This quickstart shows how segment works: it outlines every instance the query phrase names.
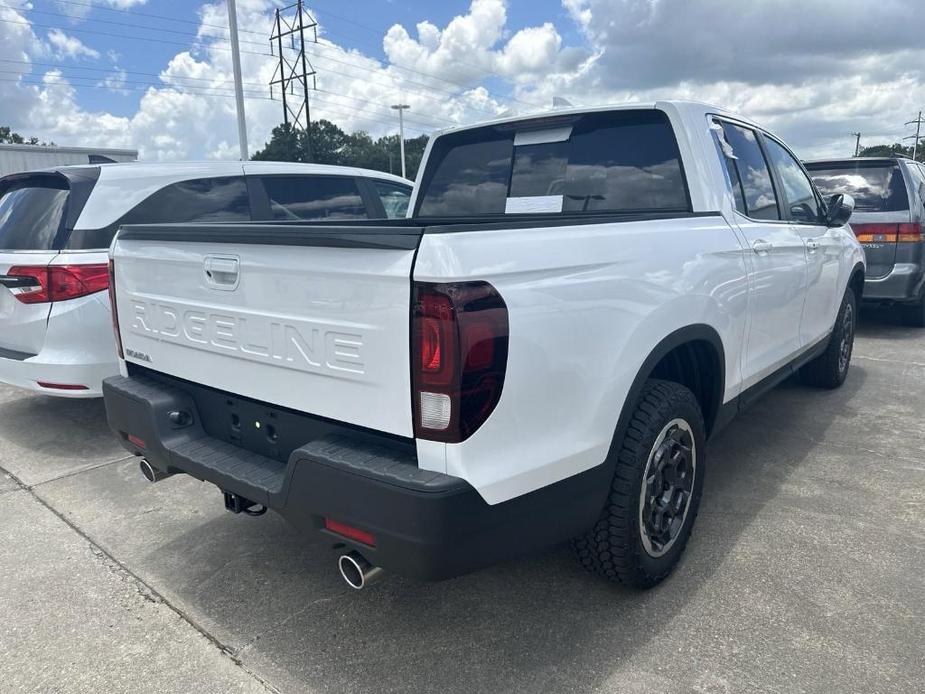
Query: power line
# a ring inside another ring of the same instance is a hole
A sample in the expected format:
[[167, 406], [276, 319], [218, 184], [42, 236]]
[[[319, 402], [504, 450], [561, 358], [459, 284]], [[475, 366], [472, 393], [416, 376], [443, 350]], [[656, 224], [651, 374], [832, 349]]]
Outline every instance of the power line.
[[[229, 43], [229, 39], [214, 37], [201, 37], [197, 34], [163, 28], [146, 26], [140, 27], [136, 24], [93, 18], [86, 21], [136, 29], [141, 28], [181, 36], [189, 39], [191, 43], [202, 43], [221, 50], [231, 50], [229, 46], [215, 46], [219, 43]], [[467, 84], [388, 61], [385, 67], [418, 75], [468, 90], [476, 88], [479, 84]], [[121, 38], [127, 38], [121, 34], [114, 34], [76, 27], [67, 28], [10, 20], [0, 20], [7, 23], [24, 24], [53, 30], [79, 32]], [[441, 89], [435, 86], [412, 81], [404, 77], [400, 77], [405, 83], [447, 93], [456, 96], [460, 96], [455, 90]], [[94, 7], [144, 16], [156, 17], [173, 21], [180, 21], [195, 24], [189, 20], [177, 20], [159, 15], [129, 11], [128, 9]], [[190, 48], [185, 43], [152, 37], [136, 36], [141, 40]], [[321, 59], [360, 69], [364, 69], [354, 63], [324, 56]], [[30, 12], [64, 18], [69, 18], [67, 14], [31, 9]], [[507, 100], [539, 108], [539, 104], [524, 101], [510, 95]], [[276, 57], [263, 52], [241, 50], [243, 54]], [[336, 46], [316, 42], [316, 46], [329, 50], [338, 50]], [[239, 43], [263, 47], [263, 42], [241, 40]], [[228, 30], [226, 26], [203, 23], [200, 25]], [[477, 110], [494, 114], [493, 110], [471, 106]], [[84, 3], [70, 2], [74, 4], [89, 7], [93, 5]], [[0, 2], [0, 6], [16, 9], [9, 5]], [[290, 50], [299, 50], [288, 46], [281, 47]], [[380, 64], [378, 58], [368, 58]], [[257, 32], [247, 31], [252, 34]]]

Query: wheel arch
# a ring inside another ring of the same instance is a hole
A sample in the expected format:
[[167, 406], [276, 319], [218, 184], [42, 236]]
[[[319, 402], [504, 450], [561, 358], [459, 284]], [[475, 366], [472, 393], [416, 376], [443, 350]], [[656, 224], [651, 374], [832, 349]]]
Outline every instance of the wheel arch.
[[622, 406], [610, 450], [611, 455], [621, 443], [630, 419], [646, 381], [652, 377], [678, 382], [691, 389], [700, 404], [708, 438], [717, 421], [722, 404], [725, 385], [725, 351], [722, 340], [716, 329], [706, 324], [693, 324], [678, 329], [664, 337], [650, 352], [635, 376]]
[[862, 262], [856, 263], [849, 276], [848, 287], [854, 291], [856, 299], [859, 301], [862, 299], [865, 280], [865, 268]]

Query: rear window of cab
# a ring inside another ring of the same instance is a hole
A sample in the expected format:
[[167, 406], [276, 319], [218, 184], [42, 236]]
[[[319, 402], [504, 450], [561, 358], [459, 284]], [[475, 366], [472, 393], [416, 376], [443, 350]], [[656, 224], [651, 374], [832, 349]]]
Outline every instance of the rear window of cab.
[[421, 217], [447, 217], [516, 214], [572, 214], [595, 213], [684, 212], [691, 210], [676, 138], [666, 113], [650, 109], [592, 113], [481, 127], [441, 136], [435, 141], [429, 158], [415, 215]]

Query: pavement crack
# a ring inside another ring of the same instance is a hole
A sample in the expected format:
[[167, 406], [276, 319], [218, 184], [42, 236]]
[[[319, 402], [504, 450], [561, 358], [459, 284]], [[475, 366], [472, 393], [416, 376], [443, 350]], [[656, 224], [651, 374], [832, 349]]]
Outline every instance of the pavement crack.
[[920, 367], [925, 367], [925, 362], [921, 362], [904, 360], [892, 359], [873, 357], [856, 354], [852, 355], [858, 359], [876, 362], [893, 364], [897, 364]]

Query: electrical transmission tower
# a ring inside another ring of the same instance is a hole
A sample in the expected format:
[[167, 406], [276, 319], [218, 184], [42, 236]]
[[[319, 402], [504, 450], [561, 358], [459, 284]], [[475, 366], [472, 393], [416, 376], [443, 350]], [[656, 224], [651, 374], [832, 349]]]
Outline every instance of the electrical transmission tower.
[[[316, 72], [308, 59], [306, 52], [306, 32], [311, 32], [310, 41], [317, 43], [317, 22], [305, 8], [301, 0], [293, 4], [275, 11], [273, 30], [270, 38], [271, 52], [278, 57], [278, 63], [270, 82], [270, 95], [274, 97], [274, 86], [278, 86], [282, 100], [284, 123], [305, 132], [307, 137], [309, 158], [311, 159], [310, 113], [309, 96], [309, 80], [311, 80], [311, 90], [316, 88]], [[285, 49], [296, 52], [287, 55]]]
[[916, 161], [920, 137], [921, 127], [925, 120], [923, 120], [923, 115], [922, 111], [919, 111], [918, 116], [915, 120], [907, 122], [905, 126], [916, 125], [916, 132], [914, 136], [903, 138], [905, 140], [914, 139], [912, 159]]

